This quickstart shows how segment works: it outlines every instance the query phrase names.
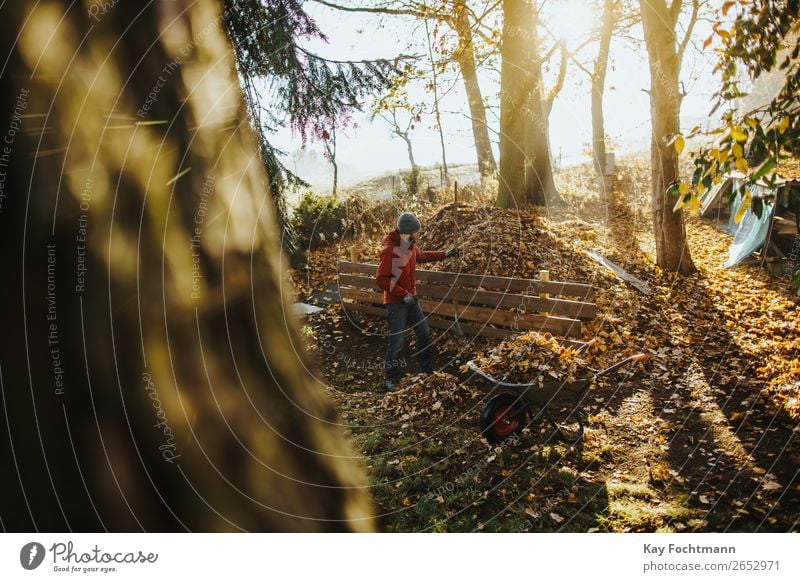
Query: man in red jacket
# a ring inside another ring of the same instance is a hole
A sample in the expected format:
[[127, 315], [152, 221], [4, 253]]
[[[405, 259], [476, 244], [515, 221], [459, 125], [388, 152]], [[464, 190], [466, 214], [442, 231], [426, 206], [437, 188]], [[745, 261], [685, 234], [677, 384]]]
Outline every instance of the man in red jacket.
[[433, 373], [430, 336], [427, 322], [416, 297], [416, 284], [415, 271], [416, 263], [439, 261], [458, 254], [458, 248], [453, 248], [447, 251], [423, 251], [416, 246], [413, 234], [419, 231], [421, 226], [419, 221], [412, 213], [406, 212], [398, 217], [397, 226], [383, 238], [383, 247], [376, 275], [376, 283], [384, 292], [384, 303], [387, 307], [389, 331], [388, 345], [384, 364], [385, 372], [385, 386], [388, 391], [394, 390], [399, 379], [399, 356], [403, 348], [406, 325], [410, 323], [416, 334], [417, 351], [416, 356], [422, 372]]

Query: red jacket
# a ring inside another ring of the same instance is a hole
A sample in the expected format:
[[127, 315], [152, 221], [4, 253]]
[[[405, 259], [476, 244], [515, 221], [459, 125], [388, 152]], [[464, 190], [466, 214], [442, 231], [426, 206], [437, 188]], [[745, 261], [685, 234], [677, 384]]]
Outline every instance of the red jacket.
[[416, 295], [416, 278], [415, 273], [416, 263], [439, 261], [445, 259], [445, 251], [424, 251], [418, 248], [413, 238], [408, 242], [402, 240], [397, 229], [393, 229], [383, 239], [383, 248], [376, 274], [376, 282], [379, 287], [384, 290], [384, 304], [396, 304], [403, 303], [403, 298], [408, 294]]

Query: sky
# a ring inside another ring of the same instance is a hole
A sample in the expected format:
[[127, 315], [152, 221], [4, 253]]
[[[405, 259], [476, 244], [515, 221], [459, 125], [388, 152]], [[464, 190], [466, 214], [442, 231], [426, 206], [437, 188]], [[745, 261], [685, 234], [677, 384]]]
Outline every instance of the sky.
[[[304, 43], [305, 47], [328, 58], [357, 60], [395, 57], [398, 53], [426, 55], [425, 30], [418, 22], [400, 17], [345, 13], [307, 1], [305, 8], [328, 37], [328, 43], [317, 41]], [[650, 83], [645, 45], [615, 38], [612, 43], [604, 106], [606, 130], [620, 154], [649, 149], [650, 129], [649, 97], [644, 91]], [[409, 164], [404, 142], [392, 137], [388, 124], [381, 119], [371, 120], [368, 114], [356, 113], [353, 117], [354, 126], [339, 131], [337, 142], [340, 184], [355, 183], [367, 177], [408, 168]], [[564, 88], [555, 101], [550, 119], [550, 141], [555, 167], [590, 161], [585, 152], [591, 137], [590, 87], [588, 76], [570, 62]], [[708, 22], [699, 21], [693, 36], [697, 40], [687, 50], [682, 69], [682, 77], [688, 94], [683, 101], [681, 121], [684, 130], [709, 121], [710, 99], [716, 85], [712, 76], [714, 52], [700, 50], [703, 41], [710, 33]], [[446, 142], [448, 164], [476, 163], [466, 98], [459, 78], [440, 83], [442, 119]], [[320, 144], [309, 144], [306, 151], [297, 153], [302, 144], [299, 137], [286, 128], [273, 136], [272, 143], [289, 154], [282, 159], [288, 167], [310, 182], [315, 191], [324, 192], [330, 189], [332, 170], [322, 158]], [[596, 15], [588, 8], [588, 2], [579, 0], [548, 0], [546, 22], [550, 32], [566, 41], [573, 49], [594, 25]], [[441, 149], [433, 115], [423, 115], [423, 122], [412, 133], [417, 164], [425, 166], [441, 163]], [[479, 81], [484, 95], [496, 103], [499, 87], [496, 72], [482, 72]], [[488, 112], [491, 138], [496, 139], [498, 109]], [[409, 92], [412, 99], [432, 101], [432, 97], [421, 88], [412, 88]], [[583, 57], [593, 59], [597, 43], [586, 48]], [[632, 37], [641, 38], [641, 26], [637, 25], [628, 32]], [[349, 5], [359, 5], [359, 0], [350, 0]]]

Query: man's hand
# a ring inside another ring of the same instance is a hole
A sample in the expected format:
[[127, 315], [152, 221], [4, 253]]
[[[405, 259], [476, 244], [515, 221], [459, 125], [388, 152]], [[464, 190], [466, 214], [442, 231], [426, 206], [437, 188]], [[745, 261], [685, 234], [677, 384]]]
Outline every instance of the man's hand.
[[445, 258], [449, 258], [453, 256], [458, 256], [460, 253], [459, 249], [456, 247], [450, 249], [445, 252]]
[[406, 305], [412, 305], [416, 303], [417, 302], [417, 298], [413, 295], [409, 293], [404, 296], [403, 300]]

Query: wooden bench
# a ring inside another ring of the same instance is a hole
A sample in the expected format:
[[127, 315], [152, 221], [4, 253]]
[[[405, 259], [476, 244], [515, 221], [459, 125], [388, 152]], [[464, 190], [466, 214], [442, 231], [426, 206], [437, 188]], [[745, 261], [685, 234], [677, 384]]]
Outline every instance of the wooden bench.
[[[446, 329], [457, 328], [467, 334], [487, 337], [504, 338], [528, 330], [551, 333], [569, 344], [582, 344], [572, 338], [582, 338], [582, 322], [596, 318], [597, 306], [589, 301], [594, 293], [592, 287], [586, 284], [533, 279], [514, 278], [417, 269], [416, 273], [417, 281], [417, 295], [430, 327]], [[382, 290], [374, 283], [377, 265], [339, 261], [339, 288], [343, 309], [386, 317]]]

